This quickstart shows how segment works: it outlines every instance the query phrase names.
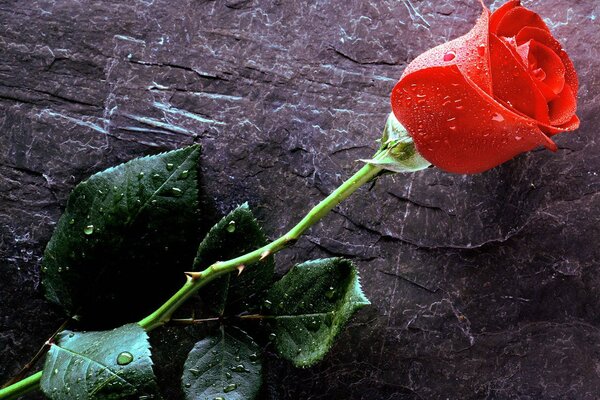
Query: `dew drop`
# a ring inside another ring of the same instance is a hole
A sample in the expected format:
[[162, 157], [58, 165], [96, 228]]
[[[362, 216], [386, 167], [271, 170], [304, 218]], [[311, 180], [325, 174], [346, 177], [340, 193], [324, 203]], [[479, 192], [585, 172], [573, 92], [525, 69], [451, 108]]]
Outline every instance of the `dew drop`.
[[178, 197], [182, 195], [183, 193], [183, 192], [180, 188], [174, 187], [172, 189], [171, 187], [171, 192], [174, 196]]
[[456, 56], [456, 54], [454, 51], [450, 51], [446, 53], [445, 53], [443, 57], [443, 60], [447, 62], [454, 60]]
[[183, 172], [182, 170], [181, 177], [182, 178], [184, 179], [187, 178], [189, 174], [189, 170], [184, 170]]
[[478, 53], [480, 56], [484, 56], [486, 51], [486, 47], [485, 44], [480, 44], [477, 49]]
[[257, 353], [251, 353], [249, 357], [250, 361], [252, 361], [253, 362], [258, 360], [258, 358], [259, 358]]
[[225, 398], [220, 396], [216, 397], [212, 400], [225, 400]]
[[223, 392], [228, 393], [233, 391], [237, 388], [237, 384], [233, 383], [232, 383], [230, 384], [229, 384], [223, 388]]
[[231, 233], [235, 232], [236, 228], [235, 221], [230, 221], [232, 222], [229, 222], [226, 228], [227, 232]]
[[245, 373], [250, 372], [243, 364], [239, 364], [231, 368], [231, 370], [235, 372], [243, 372]]
[[75, 219], [71, 219], [69, 222], [70, 225], [73, 225], [75, 223]]
[[84, 230], [84, 234], [89, 235], [93, 234], [94, 230], [94, 225], [90, 225], [92, 224], [85, 226], [83, 232]]
[[172, 163], [167, 163], [166, 165], [166, 169], [169, 171], [173, 170], [174, 166], [174, 164]]
[[515, 136], [515, 140], [518, 141], [519, 141], [523, 138], [520, 136]]
[[503, 116], [501, 114], [497, 113], [496, 112], [492, 118], [493, 121], [499, 122], [503, 122], [505, 120]]
[[142, 179], [144, 176], [145, 175], [144, 172], [140, 172], [138, 175], [138, 179]]
[[335, 293], [336, 292], [334, 287], [332, 286], [331, 285], [325, 293], [325, 295], [328, 299], [332, 299], [334, 297]]
[[226, 372], [225, 375], [227, 379], [232, 379], [232, 374], [228, 372]]
[[54, 371], [54, 374], [58, 374], [59, 370], [58, 372], [58, 369], [54, 369], [53, 373]]
[[454, 131], [458, 128], [455, 126], [449, 126], [449, 129], [453, 131]]
[[270, 341], [274, 341], [277, 337], [278, 336], [274, 333], [270, 333], [272, 334], [269, 334], [269, 339]]
[[117, 357], [117, 364], [120, 365], [126, 365], [132, 362], [134, 358], [134, 357], [131, 353], [127, 352], [121, 352]]

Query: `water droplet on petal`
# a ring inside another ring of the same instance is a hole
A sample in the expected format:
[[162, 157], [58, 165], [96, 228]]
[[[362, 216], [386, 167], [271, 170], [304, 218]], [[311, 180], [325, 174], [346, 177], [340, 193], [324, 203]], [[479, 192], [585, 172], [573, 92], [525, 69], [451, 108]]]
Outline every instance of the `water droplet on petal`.
[[485, 44], [480, 44], [477, 49], [478, 53], [480, 56], [484, 56], [486, 51], [486, 47]]
[[117, 357], [117, 364], [120, 365], [126, 365], [132, 362], [134, 358], [134, 357], [131, 353], [127, 352], [121, 352]]
[[84, 234], [89, 235], [93, 234], [94, 230], [94, 225], [90, 225], [92, 224], [85, 226], [83, 232], [84, 230]]
[[520, 136], [515, 136], [515, 140], [518, 141], [519, 141], [523, 138]]
[[493, 121], [499, 122], [503, 122], [505, 120], [503, 116], [501, 114], [497, 113], [496, 112], [492, 118]]
[[456, 56], [456, 54], [454, 51], [450, 51], [446, 53], [445, 53], [443, 57], [443, 60], [447, 62], [454, 60]]

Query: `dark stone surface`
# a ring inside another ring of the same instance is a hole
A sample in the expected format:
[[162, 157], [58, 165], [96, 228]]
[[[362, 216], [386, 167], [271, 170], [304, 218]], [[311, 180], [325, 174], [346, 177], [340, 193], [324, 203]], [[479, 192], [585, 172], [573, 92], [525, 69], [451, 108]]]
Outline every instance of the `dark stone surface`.
[[[249, 0], [50, 1], [2, 1], [0, 14], [0, 381], [17, 371], [63, 320], [62, 313], [42, 298], [39, 275], [40, 257], [72, 187], [89, 174], [133, 157], [197, 142], [204, 146], [204, 189], [222, 214], [247, 199], [272, 237], [281, 232], [359, 166], [354, 160], [371, 155], [389, 109], [389, 92], [407, 63], [423, 50], [468, 31], [479, 11], [477, 1], [347, 0], [309, 2]], [[300, 371], [281, 361], [270, 359], [264, 399], [596, 399], [600, 390], [600, 223], [600, 142], [596, 137], [600, 127], [599, 2], [585, 0], [540, 0], [523, 2], [544, 16], [572, 57], [580, 75], [580, 130], [558, 136], [559, 153], [536, 150], [479, 176], [458, 176], [431, 169], [416, 174], [383, 178], [372, 190], [361, 190], [277, 260], [279, 271], [309, 257], [344, 255], [357, 261], [373, 306], [360, 313], [327, 358], [316, 367]]]

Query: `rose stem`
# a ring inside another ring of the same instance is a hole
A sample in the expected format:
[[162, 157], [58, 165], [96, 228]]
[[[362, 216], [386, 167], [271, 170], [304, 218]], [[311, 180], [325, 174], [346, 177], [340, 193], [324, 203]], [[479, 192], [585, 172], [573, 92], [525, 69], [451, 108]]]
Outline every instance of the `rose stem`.
[[357, 172], [312, 209], [308, 213], [301, 221], [285, 234], [272, 242], [260, 248], [236, 258], [225, 261], [216, 262], [201, 272], [186, 272], [187, 280], [181, 289], [154, 312], [139, 322], [146, 331], [150, 331], [164, 324], [170, 320], [172, 314], [191, 296], [200, 288], [220, 276], [234, 271], [238, 268], [261, 260], [295, 243], [304, 232], [326, 215], [330, 211], [364, 184], [372, 180], [383, 170], [379, 167], [367, 163]]

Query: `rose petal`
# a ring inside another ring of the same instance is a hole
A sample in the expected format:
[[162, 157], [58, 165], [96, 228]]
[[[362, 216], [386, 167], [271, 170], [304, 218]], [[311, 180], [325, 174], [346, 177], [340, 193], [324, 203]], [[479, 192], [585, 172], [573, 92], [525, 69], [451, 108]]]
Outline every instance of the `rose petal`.
[[546, 134], [552, 136], [559, 133], [570, 131], [572, 131], [578, 128], [580, 124], [579, 118], [574, 114], [569, 121], [563, 124], [558, 126], [542, 125], [539, 126], [542, 131]]
[[565, 67], [560, 58], [556, 53], [546, 46], [536, 41], [532, 40], [529, 43], [529, 53], [528, 58], [531, 66], [533, 64], [544, 71], [545, 75], [544, 79], [540, 81], [546, 85], [557, 95], [562, 92], [565, 84]]
[[456, 65], [459, 69], [482, 89], [487, 93], [491, 93], [492, 86], [490, 73], [488, 37], [489, 11], [482, 3], [483, 11], [481, 15], [473, 29], [465, 35], [431, 49], [415, 58], [404, 71], [403, 77], [416, 71], [435, 66], [443, 66]]
[[537, 126], [534, 121], [519, 115], [502, 106], [461, 72], [456, 65], [441, 67], [433, 67], [416, 71], [405, 76], [392, 90], [392, 109], [399, 121], [407, 128], [413, 139], [420, 154], [433, 164], [446, 171], [458, 173], [478, 173], [494, 167], [541, 144], [555, 151], [556, 145]]
[[539, 43], [542, 44], [552, 50], [560, 58], [565, 69], [564, 78], [565, 76], [565, 83], [570, 86], [572, 93], [576, 94], [578, 91], [578, 78], [573, 64], [569, 56], [563, 49], [560, 43], [547, 31], [533, 27], [525, 27], [520, 31], [516, 37], [516, 41], [517, 45], [520, 45], [531, 40], [534, 40]]
[[540, 16], [534, 12], [523, 7], [517, 7], [508, 11], [500, 20], [494, 33], [499, 36], [509, 37], [513, 37], [517, 35], [522, 28], [526, 27], [535, 27], [549, 32], [549, 29]]
[[491, 14], [490, 21], [489, 29], [490, 33], [497, 33], [498, 26], [501, 20], [506, 14], [506, 13], [515, 8], [520, 6], [520, 0], [513, 0], [506, 3]]
[[518, 112], [543, 123], [549, 123], [549, 112], [546, 98], [535, 83], [529, 72], [522, 63], [519, 56], [514, 48], [492, 33], [490, 36], [490, 48], [492, 73], [493, 91], [494, 97]]
[[561, 125], [569, 121], [575, 113], [576, 109], [576, 99], [569, 86], [565, 86], [563, 90], [558, 97], [551, 101], [549, 105], [550, 125]]

